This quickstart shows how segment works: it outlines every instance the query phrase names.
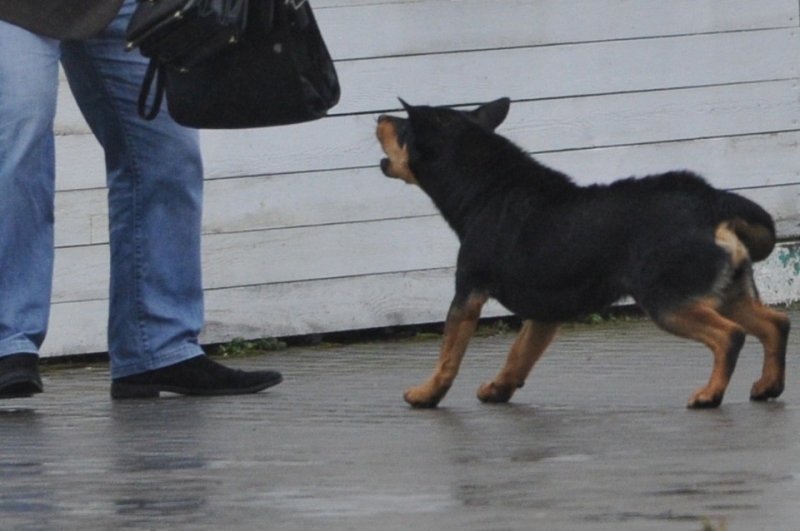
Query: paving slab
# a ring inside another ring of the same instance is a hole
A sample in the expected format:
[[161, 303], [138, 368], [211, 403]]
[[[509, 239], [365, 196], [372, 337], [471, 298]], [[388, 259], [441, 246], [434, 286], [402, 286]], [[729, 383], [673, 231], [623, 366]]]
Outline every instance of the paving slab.
[[14, 530], [214, 530], [381, 531], [404, 530], [503, 531], [516, 530], [701, 531], [706, 523], [716, 530], [800, 530], [800, 332], [791, 335], [787, 390], [777, 402], [751, 404], [747, 394], [761, 367], [760, 345], [749, 339], [721, 409], [695, 412], [684, 408], [689, 397], [710, 375], [711, 355], [701, 346], [669, 336], [642, 321], [565, 329], [509, 405], [484, 405], [475, 398], [477, 387], [500, 369], [513, 336], [506, 334], [474, 339], [451, 393], [436, 410], [412, 410], [401, 400], [404, 388], [421, 382], [433, 367], [439, 345], [436, 340], [379, 342], [321, 348], [295, 348], [228, 363], [245, 368], [274, 368], [283, 371], [286, 382], [264, 393], [243, 397], [191, 398], [174, 396], [137, 401], [110, 402], [107, 367], [58, 369], [45, 373], [45, 393], [34, 398], [0, 402], [0, 528]]

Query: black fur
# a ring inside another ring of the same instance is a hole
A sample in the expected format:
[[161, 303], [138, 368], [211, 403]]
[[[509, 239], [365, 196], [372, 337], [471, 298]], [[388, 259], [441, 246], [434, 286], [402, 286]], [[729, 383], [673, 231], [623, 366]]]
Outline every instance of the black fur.
[[408, 151], [408, 165], [423, 190], [430, 196], [461, 241], [457, 265], [457, 297], [464, 298], [477, 291], [492, 296], [517, 315], [539, 321], [566, 321], [603, 309], [628, 295], [654, 316], [688, 299], [711, 295], [720, 278], [731, 274], [729, 255], [715, 243], [715, 231], [722, 222], [739, 220], [762, 228], [769, 241], [748, 245], [759, 250], [754, 258], [764, 259], [775, 244], [774, 220], [760, 206], [738, 195], [713, 188], [698, 175], [685, 171], [621, 180], [609, 185], [578, 186], [566, 175], [540, 163], [511, 142], [495, 132], [472, 113], [443, 108], [406, 106], [410, 119], [392, 118]]
[[784, 389], [786, 344], [789, 331], [789, 318], [759, 302], [750, 262], [765, 259], [775, 246], [775, 226], [768, 212], [748, 199], [713, 187], [697, 175], [685, 170], [622, 180], [606, 185], [577, 186], [569, 177], [536, 161], [513, 143], [494, 132], [509, 111], [509, 99], [499, 99], [470, 112], [404, 104], [409, 119], [380, 116], [376, 133], [387, 158], [380, 162], [384, 174], [419, 186], [429, 195], [461, 241], [456, 268], [456, 292], [448, 312], [439, 360], [429, 380], [406, 391], [405, 400], [414, 407], [436, 407], [453, 383], [486, 299], [493, 297], [524, 320], [501, 372], [478, 389], [478, 398], [485, 402], [507, 402], [522, 384], [557, 332], [559, 324], [603, 309], [625, 297], [632, 297], [663, 330], [705, 344], [715, 356], [709, 383], [695, 392], [687, 404], [692, 408], [717, 407], [722, 401], [746, 334], [757, 336], [764, 348], [763, 376], [751, 387], [751, 400], [776, 399]]

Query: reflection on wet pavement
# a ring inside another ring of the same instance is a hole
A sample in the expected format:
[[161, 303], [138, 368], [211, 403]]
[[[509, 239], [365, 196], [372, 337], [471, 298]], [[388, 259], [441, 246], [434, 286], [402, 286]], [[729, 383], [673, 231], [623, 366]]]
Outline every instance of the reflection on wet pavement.
[[0, 519], [3, 529], [24, 530], [158, 529], [181, 530], [443, 530], [702, 530], [704, 519], [728, 530], [797, 530], [800, 513], [800, 401], [798, 339], [791, 337], [787, 391], [779, 401], [765, 404], [748, 402], [749, 387], [760, 371], [760, 352], [755, 340], [747, 343], [722, 408], [711, 411], [687, 411], [683, 405], [692, 391], [709, 377], [711, 358], [703, 347], [667, 336], [644, 322], [566, 329], [509, 405], [484, 405], [474, 397], [479, 384], [496, 373], [512, 340], [510, 334], [476, 339], [448, 396], [437, 410], [413, 411], [402, 400], [403, 390], [428, 376], [439, 346], [433, 341], [375, 343], [326, 348], [298, 348], [231, 363], [244, 367], [281, 369], [287, 381], [270, 391], [253, 396], [206, 399], [176, 397], [119, 403], [109, 401], [107, 369], [73, 369], [46, 373], [45, 395], [0, 403]]

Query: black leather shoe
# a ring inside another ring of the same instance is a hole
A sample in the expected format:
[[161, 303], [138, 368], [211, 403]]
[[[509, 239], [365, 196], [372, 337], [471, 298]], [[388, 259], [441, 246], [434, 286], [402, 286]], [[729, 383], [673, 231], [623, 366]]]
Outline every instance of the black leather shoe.
[[43, 391], [43, 386], [38, 369], [38, 355], [25, 353], [0, 357], [0, 399], [28, 397]]
[[187, 395], [213, 396], [249, 394], [258, 392], [283, 382], [283, 376], [277, 371], [244, 371], [230, 368], [218, 363], [203, 355], [166, 367], [112, 380], [111, 391], [111, 399], [146, 398], [158, 397], [161, 391]]

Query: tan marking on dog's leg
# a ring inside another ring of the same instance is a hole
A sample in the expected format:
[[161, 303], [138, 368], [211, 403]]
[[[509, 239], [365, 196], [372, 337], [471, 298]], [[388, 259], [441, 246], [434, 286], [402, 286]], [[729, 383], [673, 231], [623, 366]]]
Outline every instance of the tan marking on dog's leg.
[[730, 254], [732, 265], [737, 268], [744, 262], [749, 259], [749, 253], [746, 247], [735, 233], [730, 223], [724, 222], [717, 226], [715, 234], [715, 239], [716, 243]]
[[751, 387], [751, 400], [766, 400], [780, 396], [784, 389], [785, 381], [785, 369], [786, 349], [790, 327], [790, 322], [787, 316], [764, 305], [757, 299], [747, 298], [726, 305], [724, 314], [739, 325], [748, 333], [759, 339], [763, 346], [764, 356], [762, 375]]
[[714, 356], [713, 368], [708, 384], [695, 392], [686, 406], [690, 408], [711, 408], [719, 406], [729, 383], [745, 338], [745, 332], [739, 325], [719, 314], [712, 301], [707, 300], [689, 304], [660, 318], [658, 324], [664, 329], [676, 335], [701, 342], [710, 348]]
[[[788, 317], [763, 305], [758, 299], [757, 292], [753, 280], [750, 265], [743, 262], [750, 260], [747, 249], [733, 230], [733, 226], [726, 222], [717, 227], [716, 238], [718, 244], [729, 252], [734, 267], [745, 267], [741, 274], [738, 285], [729, 290], [721, 314], [739, 324], [748, 333], [759, 339], [764, 349], [764, 358], [762, 376], [751, 388], [751, 400], [765, 400], [778, 397], [783, 391], [785, 383], [785, 367], [786, 347], [790, 326]], [[753, 230], [754, 237], [766, 238]]]
[[405, 400], [414, 407], [423, 408], [429, 408], [436, 407], [446, 394], [453, 382], [456, 376], [470, 340], [473, 335], [480, 317], [481, 310], [487, 299], [484, 295], [471, 295], [463, 307], [453, 303], [448, 313], [445, 325], [444, 337], [439, 359], [433, 373], [424, 384], [408, 389], [404, 395]]
[[534, 365], [541, 357], [555, 336], [560, 325], [556, 323], [539, 323], [526, 319], [508, 354], [506, 364], [493, 380], [482, 385], [477, 392], [479, 400], [492, 403], [508, 402], [518, 388], [522, 387]]

